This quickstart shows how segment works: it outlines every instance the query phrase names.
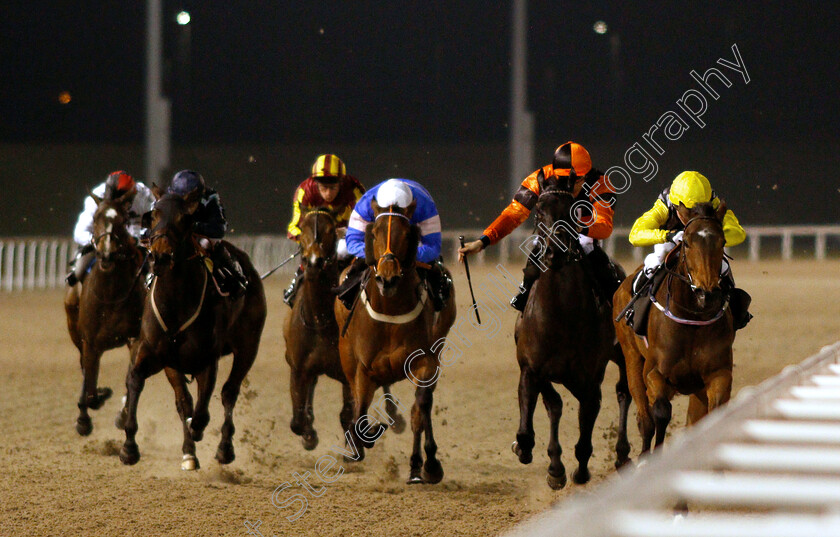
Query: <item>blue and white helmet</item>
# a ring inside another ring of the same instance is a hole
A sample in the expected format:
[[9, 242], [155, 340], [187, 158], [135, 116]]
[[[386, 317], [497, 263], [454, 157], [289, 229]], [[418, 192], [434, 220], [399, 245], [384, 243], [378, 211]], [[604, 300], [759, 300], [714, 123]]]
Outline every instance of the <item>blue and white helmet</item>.
[[197, 172], [190, 170], [182, 170], [175, 174], [167, 191], [171, 193], [183, 196], [198, 188], [202, 191], [206, 188], [206, 184], [202, 175]]
[[389, 179], [379, 187], [375, 197], [377, 204], [381, 207], [386, 207], [395, 206], [405, 209], [413, 202], [413, 194], [409, 186], [403, 181], [399, 179]]

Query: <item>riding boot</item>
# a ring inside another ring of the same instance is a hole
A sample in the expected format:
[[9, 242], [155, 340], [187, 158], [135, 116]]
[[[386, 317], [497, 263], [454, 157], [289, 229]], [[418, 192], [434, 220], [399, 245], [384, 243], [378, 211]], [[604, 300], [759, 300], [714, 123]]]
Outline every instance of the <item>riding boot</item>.
[[520, 285], [520, 292], [512, 299], [510, 303], [513, 308], [521, 312], [524, 311], [531, 288], [541, 272], [540, 270], [533, 261], [533, 260], [530, 256], [523, 271], [523, 279]]
[[361, 258], [356, 258], [351, 265], [342, 283], [332, 289], [348, 310], [352, 308], [360, 289], [361, 280], [367, 267], [365, 260]]
[[450, 294], [451, 279], [446, 274], [440, 261], [435, 261], [428, 269], [422, 268], [418, 268], [418, 273], [422, 279], [426, 282], [428, 291], [432, 300], [435, 311], [442, 311]]
[[735, 330], [739, 330], [747, 325], [754, 316], [748, 310], [751, 303], [751, 297], [747, 292], [742, 289], [735, 287], [734, 279], [730, 270], [724, 275], [722, 283], [725, 292], [729, 294], [729, 306], [733, 316], [733, 326]]
[[283, 299], [285, 303], [291, 307], [293, 307], [296, 294], [303, 280], [304, 273], [303, 269], [300, 265], [296, 270], [288, 288], [284, 291], [284, 295]]
[[71, 269], [65, 280], [69, 286], [73, 286], [83, 281], [85, 276], [91, 267], [95, 257], [95, 249], [92, 244], [88, 244], [79, 248], [71, 265]]
[[647, 318], [651, 303], [651, 301], [645, 296], [648, 292], [649, 287], [653, 284], [654, 278], [658, 271], [658, 267], [649, 273], [643, 269], [638, 272], [634, 280], [631, 288], [633, 295], [630, 301], [625, 317], [627, 324], [632, 327], [635, 333], [640, 336], [645, 336], [647, 327]]
[[613, 296], [621, 284], [622, 279], [616, 266], [605, 252], [600, 248], [596, 246], [586, 257], [592, 270], [594, 278], [605, 302], [611, 305], [613, 301]]
[[215, 256], [214, 265], [216, 273], [221, 276], [219, 284], [223, 292], [229, 293], [234, 298], [240, 296], [247, 287], [248, 281], [239, 264], [231, 255], [229, 251], [219, 242], [214, 249]]

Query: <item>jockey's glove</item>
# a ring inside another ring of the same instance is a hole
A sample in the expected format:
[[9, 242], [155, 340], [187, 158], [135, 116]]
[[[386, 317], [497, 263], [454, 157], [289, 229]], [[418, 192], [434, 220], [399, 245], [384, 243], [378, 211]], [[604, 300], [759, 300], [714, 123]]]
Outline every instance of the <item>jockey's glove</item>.
[[674, 244], [678, 244], [682, 241], [684, 232], [681, 230], [679, 231], [669, 231], [666, 235], [666, 242], [670, 242]]

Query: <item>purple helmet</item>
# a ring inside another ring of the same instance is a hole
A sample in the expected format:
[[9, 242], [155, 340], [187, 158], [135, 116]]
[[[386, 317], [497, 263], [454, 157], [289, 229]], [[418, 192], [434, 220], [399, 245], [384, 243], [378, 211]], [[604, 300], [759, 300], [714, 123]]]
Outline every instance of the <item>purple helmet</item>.
[[197, 188], [199, 188], [203, 191], [206, 186], [204, 179], [200, 173], [190, 170], [183, 170], [175, 174], [168, 189], [168, 192], [183, 196], [191, 192]]

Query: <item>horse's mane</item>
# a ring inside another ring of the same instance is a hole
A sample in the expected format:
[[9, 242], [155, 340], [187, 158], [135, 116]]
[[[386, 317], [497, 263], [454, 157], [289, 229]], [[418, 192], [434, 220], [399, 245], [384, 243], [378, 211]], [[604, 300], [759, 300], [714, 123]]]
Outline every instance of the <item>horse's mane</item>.
[[707, 202], [705, 203], [698, 203], [693, 206], [689, 211], [690, 217], [716, 217], [717, 208], [713, 206], [713, 202]]

